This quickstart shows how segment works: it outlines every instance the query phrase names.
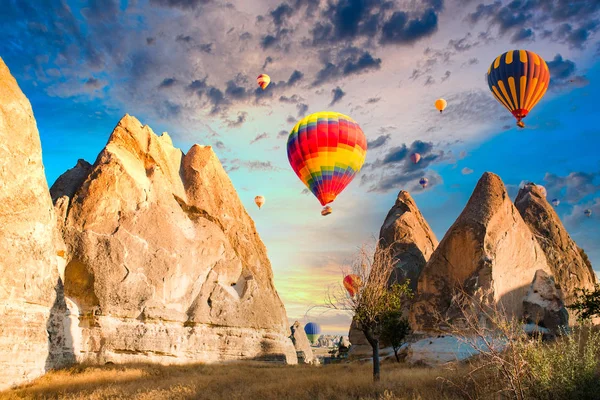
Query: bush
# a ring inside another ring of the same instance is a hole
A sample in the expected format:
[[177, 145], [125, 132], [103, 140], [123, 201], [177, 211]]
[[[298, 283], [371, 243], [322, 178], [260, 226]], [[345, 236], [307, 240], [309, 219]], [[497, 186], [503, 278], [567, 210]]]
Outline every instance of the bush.
[[586, 329], [579, 328], [576, 333], [562, 338], [553, 343], [548, 344], [537, 341], [524, 347], [524, 358], [527, 362], [528, 378], [528, 394], [533, 398], [542, 400], [591, 399], [600, 399], [600, 378], [599, 374], [600, 362], [599, 358], [600, 352], [600, 334]]

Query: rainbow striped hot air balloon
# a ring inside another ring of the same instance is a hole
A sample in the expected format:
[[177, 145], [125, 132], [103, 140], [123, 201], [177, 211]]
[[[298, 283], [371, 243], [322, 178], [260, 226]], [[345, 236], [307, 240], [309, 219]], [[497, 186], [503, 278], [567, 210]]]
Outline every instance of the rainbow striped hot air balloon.
[[287, 144], [287, 152], [290, 165], [300, 179], [317, 198], [323, 207], [334, 201], [360, 170], [365, 160], [367, 148], [367, 143], [365, 135], [357, 123], [348, 116], [335, 112], [318, 112], [305, 117], [296, 124], [290, 133]]
[[548, 88], [550, 77], [550, 73], [546, 62], [539, 56], [533, 52], [524, 50], [513, 50], [502, 54], [495, 59], [488, 70], [487, 75], [488, 85], [495, 98], [509, 110], [517, 120], [517, 124], [521, 129], [525, 125], [522, 121], [543, 96]]
[[316, 344], [317, 341], [320, 336], [321, 332], [321, 329], [319, 324], [313, 322], [309, 322], [309, 323], [305, 325], [304, 329], [308, 339], [312, 344]]

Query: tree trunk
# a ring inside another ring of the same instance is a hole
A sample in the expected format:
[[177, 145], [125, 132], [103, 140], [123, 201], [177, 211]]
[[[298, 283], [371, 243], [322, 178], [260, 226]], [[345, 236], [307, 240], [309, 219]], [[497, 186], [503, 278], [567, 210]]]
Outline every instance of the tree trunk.
[[376, 382], [380, 381], [380, 370], [379, 347], [379, 340], [375, 336], [371, 329], [365, 329], [363, 332], [368, 341], [372, 348], [373, 354], [373, 381]]
[[398, 363], [400, 363], [400, 360], [398, 354], [398, 349], [394, 347], [394, 351], [395, 357]]

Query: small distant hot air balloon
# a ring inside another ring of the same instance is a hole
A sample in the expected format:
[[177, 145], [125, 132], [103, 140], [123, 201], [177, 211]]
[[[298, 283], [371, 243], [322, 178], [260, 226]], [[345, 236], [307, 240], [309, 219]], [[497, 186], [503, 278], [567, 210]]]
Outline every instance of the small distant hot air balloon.
[[[365, 135], [357, 123], [348, 116], [335, 112], [318, 112], [301, 119], [293, 128], [288, 138], [287, 147], [288, 159], [292, 168], [300, 179], [315, 196], [324, 207], [335, 199], [353, 179], [360, 170], [365, 160], [367, 148], [367, 143]], [[331, 214], [331, 208], [323, 208], [322, 215]]]
[[420, 179], [419, 184], [424, 188], [426, 188], [428, 184], [429, 180], [426, 178], [424, 177]]
[[255, 204], [257, 205], [260, 210], [262, 206], [265, 202], [265, 200], [264, 196], [262, 196], [258, 195], [260, 196], [256, 196], [254, 200], [255, 200]]
[[321, 328], [318, 324], [313, 322], [309, 322], [309, 323], [305, 325], [304, 329], [308, 339], [312, 344], [315, 344], [320, 336], [321, 332]]
[[412, 153], [410, 156], [411, 161], [415, 164], [416, 164], [420, 161], [421, 157], [422, 156], [418, 153]]
[[322, 216], [326, 216], [332, 213], [332, 208], [330, 206], [326, 206], [322, 209], [321, 214]]
[[517, 126], [524, 128], [523, 120], [544, 95], [548, 87], [550, 79], [549, 69], [545, 61], [539, 56], [533, 52], [524, 50], [511, 50], [497, 57], [490, 66], [487, 73], [489, 87], [496, 99], [510, 111], [517, 121]]
[[260, 87], [264, 90], [269, 84], [271, 80], [268, 74], [260, 74], [257, 78], [257, 82]]
[[354, 297], [360, 288], [362, 284], [362, 280], [359, 275], [352, 274], [351, 275], [347, 275], [343, 280], [343, 284], [346, 290], [347, 290], [351, 297]]
[[586, 209], [584, 212], [584, 213], [587, 217], [591, 217], [592, 213], [592, 210], [590, 209]]
[[435, 101], [435, 106], [437, 110], [441, 113], [442, 113], [447, 106], [447, 101], [441, 98]]
[[560, 204], [560, 200], [556, 198], [552, 200], [553, 207], [554, 206], [556, 207]]

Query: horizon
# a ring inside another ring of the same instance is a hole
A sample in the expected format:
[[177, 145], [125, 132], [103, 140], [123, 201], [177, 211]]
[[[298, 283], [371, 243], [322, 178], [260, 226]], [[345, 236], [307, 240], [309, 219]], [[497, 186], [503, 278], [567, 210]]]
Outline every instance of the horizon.
[[[233, 2], [228, 7], [210, 1], [119, 1], [80, 7], [76, 1], [60, 1], [37, 11], [9, 1], [0, 33], [0, 54], [31, 103], [40, 134], [48, 186], [81, 158], [93, 164], [121, 116], [129, 113], [157, 132], [168, 132], [176, 146], [186, 153], [193, 143], [211, 145], [225, 168], [269, 253], [276, 289], [285, 305], [289, 322], [320, 322], [324, 334], [348, 336], [350, 316], [336, 313], [304, 315], [310, 307], [324, 301], [328, 286], [341, 284], [341, 267], [348, 264], [359, 246], [377, 235], [400, 190], [408, 190], [439, 241], [464, 208], [480, 176], [487, 170], [501, 177], [513, 202], [521, 183], [531, 181], [546, 187], [549, 199], [558, 198], [562, 201], [555, 209], [573, 240], [586, 251], [597, 274], [600, 269], [600, 159], [596, 156], [600, 140], [592, 94], [600, 92], [600, 41], [597, 33], [600, 4], [591, 0], [573, 8], [546, 15], [542, 4], [467, 1], [463, 7], [452, 1], [432, 0], [395, 3], [394, 12], [405, 14], [406, 22], [395, 26], [380, 0], [365, 5], [366, 11], [353, 3], [321, 14], [317, 1], [287, 1]], [[299, 119], [320, 110], [335, 110], [351, 117], [360, 125], [369, 142], [365, 167], [331, 205], [334, 213], [323, 219], [320, 204], [295, 175], [287, 160], [286, 137]], [[526, 129], [518, 129], [512, 116], [493, 98], [483, 77], [492, 61], [505, 51], [518, 48], [533, 50], [547, 61], [551, 74], [550, 89], [524, 121]], [[254, 78], [265, 71], [272, 77], [271, 86], [259, 92]], [[414, 147], [427, 157], [415, 166], [407, 157]], [[447, 109], [440, 116], [433, 103], [440, 96], [448, 101]], [[267, 201], [260, 211], [253, 202], [256, 195], [264, 195]], [[417, 184], [420, 176], [428, 176], [430, 185], [425, 191]], [[584, 218], [583, 209], [592, 208], [592, 218]], [[332, 27], [306, 31], [307, 20], [314, 27]], [[353, 18], [336, 20], [337, 11]], [[124, 40], [109, 34], [119, 28]], [[372, 14], [382, 19], [371, 27]]]

